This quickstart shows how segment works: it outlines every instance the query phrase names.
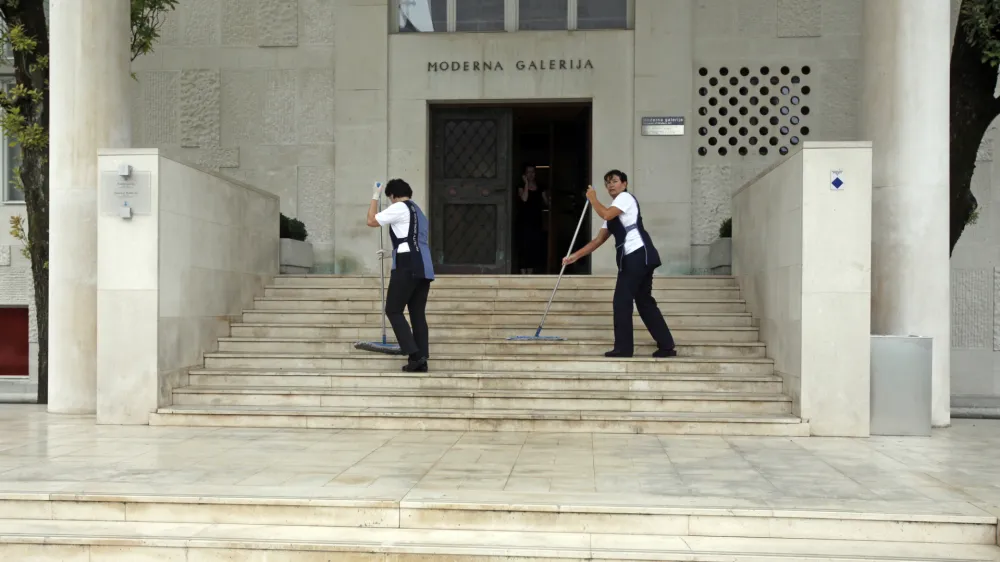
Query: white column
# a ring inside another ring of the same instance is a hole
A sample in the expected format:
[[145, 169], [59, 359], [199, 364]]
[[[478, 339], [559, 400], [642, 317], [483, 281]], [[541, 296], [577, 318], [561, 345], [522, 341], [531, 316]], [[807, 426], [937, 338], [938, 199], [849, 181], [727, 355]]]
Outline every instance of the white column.
[[129, 89], [130, 35], [130, 5], [128, 0], [51, 0], [50, 9], [50, 225], [49, 350], [49, 411], [56, 413], [94, 413], [96, 405], [96, 349], [97, 153], [100, 148], [131, 147], [131, 133]]
[[872, 285], [872, 333], [882, 335], [915, 335], [933, 337], [932, 423], [937, 427], [950, 425], [950, 279], [949, 236], [949, 78], [951, 42], [951, 3], [940, 0], [879, 0], [864, 2], [864, 67], [860, 127], [862, 140], [873, 140]]

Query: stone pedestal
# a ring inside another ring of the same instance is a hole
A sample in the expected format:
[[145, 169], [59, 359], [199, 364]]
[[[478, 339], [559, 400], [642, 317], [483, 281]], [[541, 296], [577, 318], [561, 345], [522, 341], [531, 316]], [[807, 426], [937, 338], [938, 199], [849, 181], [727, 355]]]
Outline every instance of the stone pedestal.
[[937, 0], [880, 0], [864, 2], [864, 75], [860, 125], [862, 139], [873, 141], [872, 284], [872, 334], [933, 337], [932, 398], [932, 421], [935, 426], [949, 425], [950, 363], [949, 176], [949, 75], [951, 42], [950, 3]]
[[709, 267], [711, 275], [731, 275], [732, 271], [732, 238], [719, 238], [710, 245], [709, 252]]
[[96, 405], [96, 222], [98, 187], [97, 153], [99, 148], [129, 147], [131, 142], [129, 86], [130, 36], [130, 5], [128, 0], [51, 0], [50, 137], [50, 214], [49, 365], [49, 412], [75, 414], [94, 413]]
[[308, 274], [311, 270], [314, 264], [314, 250], [312, 244], [306, 241], [302, 241], [291, 239], [281, 239], [279, 255], [280, 257], [280, 274]]

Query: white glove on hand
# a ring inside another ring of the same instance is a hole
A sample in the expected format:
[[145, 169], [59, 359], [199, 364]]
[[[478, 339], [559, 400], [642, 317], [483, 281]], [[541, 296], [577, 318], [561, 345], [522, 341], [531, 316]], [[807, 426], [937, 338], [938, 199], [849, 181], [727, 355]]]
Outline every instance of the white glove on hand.
[[382, 186], [381, 182], [375, 182], [373, 186], [373, 195], [372, 199], [376, 201], [381, 197]]

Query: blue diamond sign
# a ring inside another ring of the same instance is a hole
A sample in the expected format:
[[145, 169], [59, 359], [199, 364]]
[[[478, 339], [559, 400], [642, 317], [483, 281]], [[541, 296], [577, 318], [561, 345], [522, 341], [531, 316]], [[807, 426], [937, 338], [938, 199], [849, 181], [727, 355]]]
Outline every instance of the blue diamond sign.
[[835, 191], [842, 191], [844, 187], [845, 183], [842, 170], [832, 170], [831, 173], [831, 189]]

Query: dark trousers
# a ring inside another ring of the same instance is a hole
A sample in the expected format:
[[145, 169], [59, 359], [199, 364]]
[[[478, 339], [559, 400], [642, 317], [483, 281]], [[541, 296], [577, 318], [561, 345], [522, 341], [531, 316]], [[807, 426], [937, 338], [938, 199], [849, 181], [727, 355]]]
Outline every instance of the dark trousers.
[[646, 254], [645, 249], [639, 249], [623, 257], [619, 270], [613, 300], [614, 331], [615, 341], [614, 349], [625, 354], [632, 354], [634, 349], [633, 324], [633, 301], [643, 322], [657, 344], [659, 350], [671, 350], [676, 344], [652, 294], [653, 269], [645, 264]]
[[[402, 352], [414, 359], [429, 358], [428, 328], [425, 312], [431, 282], [415, 272], [411, 264], [408, 253], [397, 254], [397, 265], [390, 275], [390, 281], [386, 301], [386, 314]], [[412, 332], [403, 312], [405, 307], [408, 311], [413, 327]]]

